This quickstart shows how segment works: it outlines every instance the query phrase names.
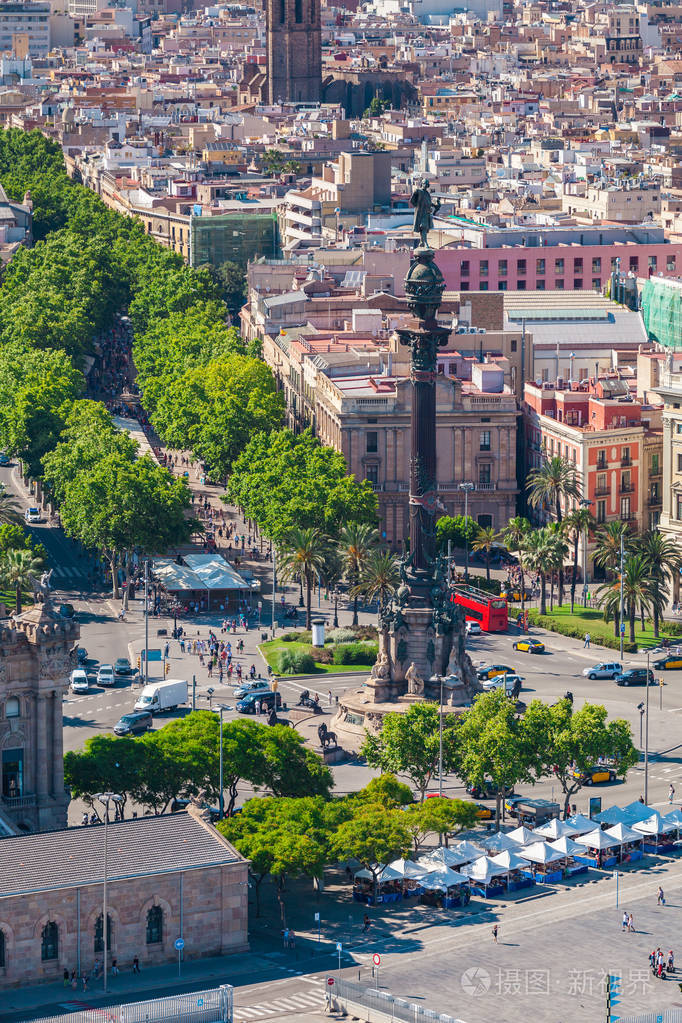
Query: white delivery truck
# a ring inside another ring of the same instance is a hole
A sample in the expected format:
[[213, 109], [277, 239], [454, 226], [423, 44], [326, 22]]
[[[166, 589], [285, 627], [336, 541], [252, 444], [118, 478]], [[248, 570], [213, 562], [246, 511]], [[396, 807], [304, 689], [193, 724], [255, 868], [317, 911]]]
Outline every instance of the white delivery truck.
[[145, 685], [135, 705], [135, 711], [147, 711], [153, 714], [158, 712], [175, 708], [187, 702], [188, 692], [188, 682], [184, 680], [175, 680], [169, 679], [164, 681], [156, 682]]

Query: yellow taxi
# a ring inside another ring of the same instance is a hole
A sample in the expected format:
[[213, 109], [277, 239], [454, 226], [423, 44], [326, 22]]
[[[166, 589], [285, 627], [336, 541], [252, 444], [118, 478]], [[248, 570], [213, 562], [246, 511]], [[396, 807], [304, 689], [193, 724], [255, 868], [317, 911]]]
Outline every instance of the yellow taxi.
[[505, 665], [496, 664], [494, 665], [483, 665], [477, 669], [477, 676], [480, 682], [481, 681], [494, 678], [500, 675], [513, 674], [515, 673], [515, 669]]
[[479, 820], [489, 820], [493, 819], [495, 812], [494, 808], [489, 807], [479, 803], [476, 803], [477, 816]]
[[682, 669], [682, 655], [678, 654], [670, 654], [665, 657], [660, 659], [653, 664], [654, 669], [659, 670]]
[[524, 638], [514, 642], [512, 645], [514, 650], [521, 652], [527, 652], [531, 654], [540, 654], [544, 652], [545, 648], [544, 644], [536, 640], [528, 638]]
[[588, 785], [610, 783], [615, 781], [617, 776], [615, 768], [605, 765], [597, 765], [590, 768], [585, 771], [581, 771], [577, 769], [571, 772], [572, 777], [581, 781], [583, 785]]

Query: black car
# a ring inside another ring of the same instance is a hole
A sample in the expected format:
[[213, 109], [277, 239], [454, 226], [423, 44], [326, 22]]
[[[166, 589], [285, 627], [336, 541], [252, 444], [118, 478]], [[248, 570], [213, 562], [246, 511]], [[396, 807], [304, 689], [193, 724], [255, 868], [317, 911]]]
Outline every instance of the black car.
[[153, 724], [152, 714], [146, 711], [141, 712], [134, 712], [124, 715], [114, 726], [114, 731], [116, 735], [134, 735], [141, 734], [151, 729]]
[[114, 675], [121, 677], [129, 677], [137, 674], [137, 668], [132, 667], [128, 658], [124, 657], [116, 659], [114, 666]]
[[[474, 799], [492, 799], [496, 798], [497, 792], [496, 788], [491, 780], [486, 779], [482, 785], [472, 784], [467, 784], [466, 791]], [[514, 795], [513, 787], [503, 791], [502, 795], [506, 798], [510, 797]]]
[[[618, 686], [635, 686], [647, 684], [647, 668], [632, 668], [616, 676], [614, 680]], [[648, 685], [655, 684], [653, 671], [648, 670]]]

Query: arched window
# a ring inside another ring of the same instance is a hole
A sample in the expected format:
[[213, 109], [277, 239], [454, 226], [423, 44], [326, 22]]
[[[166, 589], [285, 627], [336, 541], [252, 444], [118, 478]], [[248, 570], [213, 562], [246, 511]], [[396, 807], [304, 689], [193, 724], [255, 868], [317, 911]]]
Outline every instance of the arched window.
[[5, 707], [5, 714], [6, 718], [10, 718], [19, 717], [21, 712], [20, 703], [19, 699], [16, 697], [11, 697], [6, 700]]
[[154, 944], [161, 943], [163, 939], [163, 909], [159, 906], [153, 906], [148, 912], [147, 916], [146, 939], [146, 944]]
[[[103, 926], [103, 918], [101, 913], [95, 922], [94, 937], [94, 953], [104, 953]], [[112, 925], [111, 916], [107, 913], [107, 947], [110, 952], [112, 945]]]
[[44, 927], [42, 931], [41, 954], [42, 961], [48, 961], [58, 959], [59, 953], [59, 929], [57, 923], [50, 921]]
[[0, 968], [6, 968], [6, 941], [5, 934], [4, 930], [0, 929]]

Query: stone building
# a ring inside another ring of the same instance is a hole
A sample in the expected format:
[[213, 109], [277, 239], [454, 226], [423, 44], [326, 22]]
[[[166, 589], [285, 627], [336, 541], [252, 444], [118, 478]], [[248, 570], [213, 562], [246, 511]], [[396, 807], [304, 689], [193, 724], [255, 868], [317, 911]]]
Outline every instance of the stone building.
[[[109, 966], [115, 959], [119, 967], [129, 968], [135, 955], [143, 967], [178, 960], [174, 942], [179, 937], [185, 938], [184, 956], [192, 959], [248, 950], [247, 863], [194, 806], [188, 812], [127, 820], [107, 825], [108, 865], [107, 913]], [[91, 973], [95, 963], [103, 960], [103, 879], [105, 827], [88, 827], [10, 838], [0, 841], [0, 989], [61, 979], [65, 969]]]
[[306, 103], [320, 102], [322, 84], [320, 0], [268, 0], [266, 9], [267, 29], [267, 101], [270, 105], [283, 102]]
[[0, 826], [5, 833], [49, 830], [66, 826], [69, 795], [64, 786], [63, 754], [62, 700], [73, 665], [71, 653], [80, 633], [78, 624], [59, 616], [49, 603], [38, 603], [29, 610], [3, 623], [0, 629]]

